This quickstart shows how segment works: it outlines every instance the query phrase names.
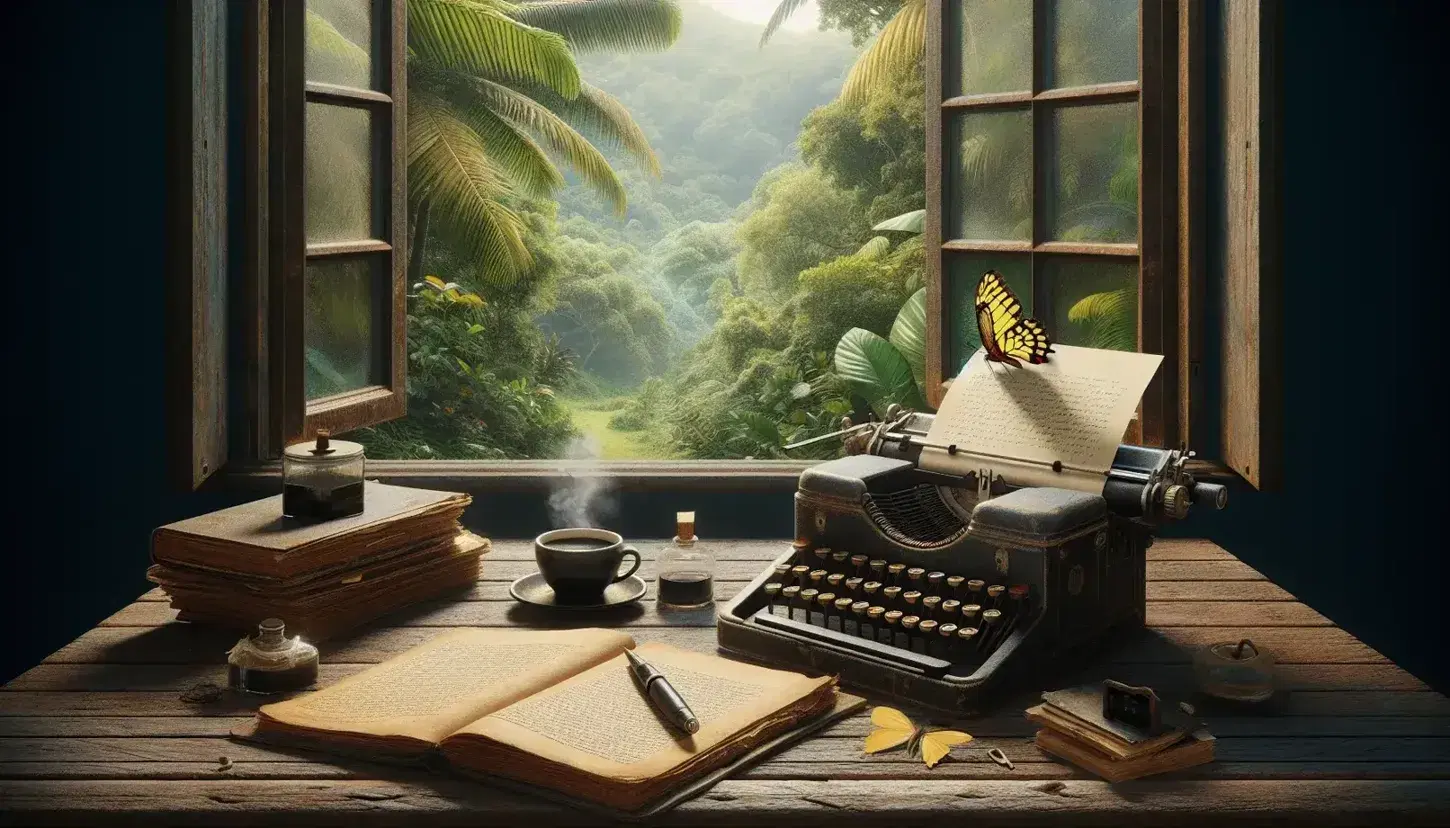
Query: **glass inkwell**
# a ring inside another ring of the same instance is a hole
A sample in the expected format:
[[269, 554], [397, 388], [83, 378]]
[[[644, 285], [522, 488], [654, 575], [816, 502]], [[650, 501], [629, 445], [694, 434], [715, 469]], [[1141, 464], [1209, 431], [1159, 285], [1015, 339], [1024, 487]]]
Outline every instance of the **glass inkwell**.
[[319, 652], [315, 646], [305, 642], [299, 637], [286, 638], [283, 620], [270, 618], [259, 623], [259, 634], [255, 637], [244, 637], [228, 652], [229, 684], [234, 689], [252, 693], [267, 694], [301, 689], [314, 685], [318, 676]]
[[702, 544], [695, 535], [695, 512], [679, 512], [677, 516], [677, 534], [671, 543], [662, 550], [658, 557], [657, 601], [660, 609], [693, 609], [709, 606], [713, 601], [713, 580], [716, 569], [716, 560], [708, 544]]
[[327, 520], [359, 514], [364, 510], [364, 474], [365, 460], [363, 446], [357, 443], [331, 439], [328, 430], [318, 430], [315, 440], [288, 446], [283, 452], [283, 514], [289, 517], [310, 520]]

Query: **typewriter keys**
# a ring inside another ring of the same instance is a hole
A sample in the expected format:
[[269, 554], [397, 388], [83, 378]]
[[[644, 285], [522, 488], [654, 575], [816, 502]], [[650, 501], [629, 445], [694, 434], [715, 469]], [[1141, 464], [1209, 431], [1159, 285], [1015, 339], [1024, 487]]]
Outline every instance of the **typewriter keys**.
[[888, 561], [877, 559], [869, 561], [869, 569], [871, 570], [873, 579], [879, 582], [885, 579], [888, 566]]
[[821, 626], [828, 627], [834, 603], [836, 597], [833, 593], [827, 592], [817, 593], [815, 601], [817, 605], [821, 608], [822, 618]]
[[851, 555], [850, 561], [856, 576], [864, 578], [868, 556], [861, 554]]
[[839, 569], [838, 571], [843, 571], [850, 557], [849, 551], [833, 551], [831, 559]]
[[885, 608], [880, 606], [869, 606], [866, 611], [866, 616], [870, 629], [870, 633], [868, 636], [865, 631], [860, 631], [863, 637], [868, 637], [874, 640], [879, 640], [881, 631], [886, 613]]
[[807, 583], [807, 578], [810, 568], [804, 565], [795, 565], [790, 571], [793, 579], [798, 587], [804, 588]]
[[775, 578], [777, 583], [784, 585], [790, 580], [792, 566], [787, 563], [779, 564], [774, 567]]
[[937, 571], [926, 573], [927, 589], [929, 594], [940, 596], [943, 583], [946, 577], [944, 572]]
[[814, 555], [819, 561], [823, 563], [829, 560], [832, 553], [831, 549], [827, 547], [822, 547], [814, 550]]
[[848, 593], [854, 594], [858, 593], [863, 581], [862, 577], [853, 577], [845, 579], [844, 585]]
[[828, 574], [826, 569], [815, 569], [807, 573], [812, 587], [820, 588], [822, 582]]
[[937, 609], [942, 602], [942, 598], [937, 595], [927, 595], [922, 598], [921, 602], [924, 614], [929, 618], [935, 618]]
[[839, 589], [842, 585], [845, 579], [845, 575], [841, 573], [833, 573], [826, 576], [827, 584], [833, 589]]
[[887, 571], [890, 576], [891, 582], [893, 586], [901, 586], [901, 575], [906, 569], [905, 564], [895, 563], [887, 566]]
[[875, 580], [866, 582], [862, 585], [862, 589], [868, 598], [874, 596], [881, 589], [882, 585], [879, 581], [873, 581]]
[[896, 632], [904, 617], [904, 613], [898, 610], [892, 610], [886, 612], [883, 617], [886, 627], [886, 643], [894, 644], [896, 640]]
[[986, 646], [997, 636], [1001, 612], [995, 609], [989, 609], [982, 612], [983, 633], [979, 637], [979, 646]]
[[964, 605], [960, 609], [963, 624], [975, 624], [978, 619], [982, 609], [980, 605], [973, 603]]
[[767, 600], [767, 604], [768, 610], [771, 614], [775, 614], [775, 607], [782, 593], [782, 584], [773, 582], [765, 585], [764, 590]]
[[848, 617], [852, 610], [853, 602], [851, 598], [847, 597], [838, 597], [834, 603], [834, 607], [838, 621], [838, 629], [845, 631]]
[[961, 602], [954, 599], [943, 600], [940, 606], [941, 613], [947, 618], [951, 619], [956, 618], [961, 606]]
[[979, 631], [976, 627], [960, 627], [957, 632], [957, 636], [960, 641], [967, 645], [973, 644]]
[[971, 603], [976, 604], [980, 604], [983, 597], [983, 591], [986, 585], [984, 580], [977, 579], [971, 579], [966, 582], [969, 598]]
[[923, 619], [919, 621], [918, 628], [920, 634], [925, 642], [930, 642], [937, 634], [938, 622], [931, 619]]
[[889, 605], [893, 606], [897, 605], [903, 589], [899, 586], [890, 586], [884, 588], [882, 591], [883, 600]]
[[922, 580], [926, 573], [926, 569], [919, 567], [913, 567], [906, 570], [907, 577], [914, 587], [919, 588]]
[[805, 619], [808, 623], [811, 619], [811, 608], [815, 605], [815, 601], [820, 591], [813, 588], [806, 588], [799, 591], [800, 599], [805, 610]]
[[1001, 604], [1002, 596], [1006, 591], [1006, 587], [1001, 585], [992, 585], [987, 588], [987, 594], [992, 604], [993, 609], [1000, 608]]
[[946, 585], [951, 591], [954, 598], [961, 599], [961, 588], [966, 579], [962, 576], [950, 576], [946, 578]]
[[914, 590], [902, 593], [902, 597], [909, 609], [916, 607], [922, 596], [921, 592]]
[[802, 588], [796, 585], [792, 585], [781, 588], [781, 595], [785, 603], [788, 618], [794, 618], [795, 603]]

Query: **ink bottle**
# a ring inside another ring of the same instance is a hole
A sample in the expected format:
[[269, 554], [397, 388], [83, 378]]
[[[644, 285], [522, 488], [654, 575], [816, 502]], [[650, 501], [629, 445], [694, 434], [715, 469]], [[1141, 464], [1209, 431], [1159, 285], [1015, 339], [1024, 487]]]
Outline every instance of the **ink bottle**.
[[300, 637], [286, 638], [284, 624], [280, 619], [270, 618], [259, 623], [259, 634], [255, 637], [244, 637], [228, 652], [229, 684], [233, 689], [260, 694], [276, 693], [306, 688], [317, 682], [320, 654], [315, 646], [305, 642]]
[[326, 520], [360, 514], [364, 508], [364, 477], [365, 459], [363, 447], [356, 443], [331, 439], [329, 431], [319, 430], [314, 440], [285, 447], [283, 459], [283, 513], [288, 517], [307, 520]]
[[711, 605], [713, 601], [713, 581], [716, 569], [716, 560], [708, 545], [702, 543], [695, 535], [695, 512], [679, 512], [677, 516], [677, 534], [658, 556], [657, 599], [660, 609], [695, 609]]

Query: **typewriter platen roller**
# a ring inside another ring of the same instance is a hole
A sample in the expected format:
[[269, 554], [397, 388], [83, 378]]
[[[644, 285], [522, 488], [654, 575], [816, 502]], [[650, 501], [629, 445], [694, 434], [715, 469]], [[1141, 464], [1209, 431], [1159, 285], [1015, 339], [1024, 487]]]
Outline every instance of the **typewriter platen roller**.
[[1195, 481], [1185, 470], [1188, 453], [1123, 445], [1101, 495], [1051, 487], [1014, 489], [997, 480], [983, 493], [974, 479], [922, 470], [914, 460], [931, 415], [903, 413], [854, 446], [870, 451], [819, 464], [802, 474], [796, 496], [796, 542], [719, 612], [719, 641], [722, 648], [759, 660], [839, 675], [844, 683], [869, 693], [956, 715], [975, 715], [1000, 693], [1033, 680], [1050, 685], [1050, 672], [1094, 651], [1116, 631], [1142, 627], [1145, 609], [1145, 555], [1156, 521], [1184, 517], [1194, 502], [1223, 509], [1227, 495], [1221, 486]]

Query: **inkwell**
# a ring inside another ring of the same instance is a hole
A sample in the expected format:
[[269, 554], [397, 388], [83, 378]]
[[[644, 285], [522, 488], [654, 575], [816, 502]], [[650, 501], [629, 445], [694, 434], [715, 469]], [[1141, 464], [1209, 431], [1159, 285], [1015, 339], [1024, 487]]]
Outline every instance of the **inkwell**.
[[288, 446], [283, 453], [283, 513], [288, 517], [306, 520], [327, 520], [359, 514], [364, 510], [364, 474], [365, 460], [363, 446], [357, 443], [331, 439], [329, 430], [318, 430], [314, 440]]
[[319, 654], [316, 647], [303, 641], [300, 637], [286, 638], [284, 624], [280, 619], [270, 618], [259, 623], [259, 634], [255, 637], [244, 637], [228, 652], [229, 684], [233, 689], [262, 694], [282, 692], [305, 688], [315, 683], [318, 676]]

